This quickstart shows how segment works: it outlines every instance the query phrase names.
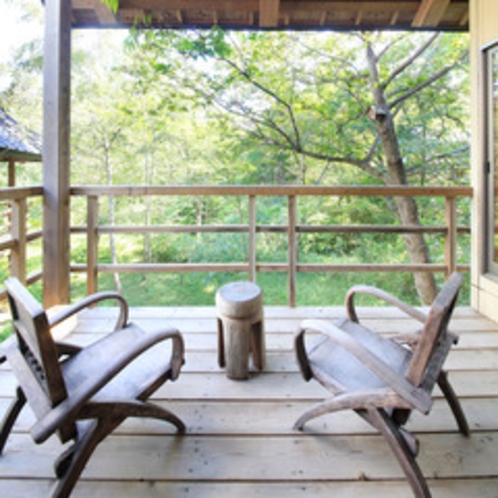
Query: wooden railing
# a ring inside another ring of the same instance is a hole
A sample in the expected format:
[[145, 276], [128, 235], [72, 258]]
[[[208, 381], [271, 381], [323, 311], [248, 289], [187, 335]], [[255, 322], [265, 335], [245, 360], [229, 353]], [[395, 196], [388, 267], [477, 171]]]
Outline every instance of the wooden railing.
[[[459, 233], [470, 233], [470, 227], [457, 227], [457, 198], [462, 197], [472, 197], [471, 187], [397, 187], [375, 186], [370, 187], [350, 186], [325, 187], [311, 186], [173, 186], [169, 187], [153, 186], [115, 186], [111, 187], [72, 187], [71, 196], [84, 196], [87, 200], [87, 226], [72, 227], [72, 233], [84, 233], [87, 237], [87, 265], [71, 265], [71, 271], [87, 273], [87, 292], [94, 292], [97, 288], [98, 273], [129, 272], [247, 272], [249, 280], [254, 281], [258, 272], [286, 272], [288, 276], [288, 302], [290, 306], [296, 306], [296, 281], [298, 272], [442, 272], [448, 275], [455, 270], [469, 272], [469, 264], [457, 265], [457, 237]], [[324, 264], [300, 263], [299, 258], [298, 235], [306, 233], [437, 233], [445, 237], [444, 264]], [[234, 263], [169, 263], [101, 264], [98, 260], [98, 237], [103, 234], [123, 234], [128, 233], [248, 233], [248, 261]], [[141, 226], [99, 226], [99, 198], [104, 197], [132, 196], [186, 196], [190, 198], [200, 196], [243, 196], [248, 198], [248, 225], [163, 225]], [[440, 197], [445, 199], [445, 224], [441, 226], [358, 225], [298, 225], [298, 206], [297, 199], [301, 196], [342, 197], [346, 196], [391, 197]], [[256, 257], [256, 234], [262, 232], [286, 233], [288, 250], [287, 261], [282, 263], [260, 263]], [[287, 225], [259, 225], [256, 220], [256, 198], [264, 196], [287, 197]]]
[[[28, 285], [34, 283], [42, 278], [42, 272], [41, 268], [28, 275], [27, 272], [27, 253], [28, 243], [42, 238], [42, 229], [28, 231], [29, 200], [35, 198], [41, 198], [43, 191], [42, 187], [14, 187], [8, 188], [0, 189], [0, 203], [9, 205], [7, 209], [2, 209], [8, 226], [7, 232], [0, 237], [0, 256], [8, 258], [8, 271], [10, 276], [15, 276]], [[0, 298], [5, 298], [5, 292], [0, 289]]]

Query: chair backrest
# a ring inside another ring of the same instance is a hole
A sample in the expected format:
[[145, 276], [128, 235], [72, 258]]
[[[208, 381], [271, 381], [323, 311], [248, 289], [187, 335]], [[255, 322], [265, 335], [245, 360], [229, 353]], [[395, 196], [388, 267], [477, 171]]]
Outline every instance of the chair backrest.
[[[39, 303], [25, 287], [15, 278], [9, 278], [5, 282], [12, 318], [13, 327], [17, 340], [17, 348], [10, 361], [21, 387], [27, 398], [30, 405], [38, 418], [42, 417], [47, 412], [62, 401], [67, 398], [67, 391], [61, 369], [56, 345], [51, 334], [48, 319], [45, 311]], [[59, 429], [59, 437], [65, 441], [73, 436], [75, 429], [74, 423]]]
[[424, 380], [427, 373], [427, 369], [439, 346], [448, 342], [448, 335], [447, 327], [455, 306], [462, 280], [462, 276], [454, 272], [446, 282], [434, 301], [431, 307], [422, 331], [420, 339], [415, 349], [407, 371], [407, 379], [416, 386], [420, 386]]

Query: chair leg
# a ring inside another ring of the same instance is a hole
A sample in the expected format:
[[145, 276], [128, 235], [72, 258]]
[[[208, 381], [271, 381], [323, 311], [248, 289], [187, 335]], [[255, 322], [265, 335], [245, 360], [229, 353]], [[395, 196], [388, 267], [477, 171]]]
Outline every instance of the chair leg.
[[217, 320], [217, 329], [218, 351], [218, 363], [221, 368], [225, 367], [226, 365], [224, 345], [223, 326], [222, 322], [218, 317]]
[[[98, 444], [119, 424], [115, 424], [110, 421], [104, 424], [100, 421], [92, 421], [87, 427], [80, 438], [77, 439], [73, 446], [61, 455], [56, 463], [56, 473], [59, 477], [51, 498], [65, 498], [69, 497], [88, 461]], [[60, 472], [64, 475], [59, 476]]]
[[23, 391], [18, 387], [17, 390], [17, 396], [10, 406], [5, 416], [1, 426], [0, 435], [0, 456], [2, 453], [5, 445], [12, 428], [26, 402], [26, 398]]
[[293, 427], [294, 430], [302, 430], [305, 424], [309, 421], [320, 416], [342, 410], [349, 409], [357, 411], [361, 416], [364, 403], [365, 394], [363, 393], [345, 394], [340, 394], [331, 398], [326, 399], [323, 401], [310, 407], [298, 418]]
[[184, 433], [186, 429], [185, 425], [178, 417], [168, 410], [150, 403], [140, 403], [135, 406], [125, 403], [124, 406], [130, 409], [130, 413], [116, 417], [103, 420], [97, 420], [90, 422], [86, 422], [86, 427], [81, 432], [82, 436], [78, 438], [74, 445], [64, 452], [57, 460], [55, 464], [55, 471], [59, 479], [53, 494], [52, 498], [65, 498], [69, 496], [90, 457], [97, 446], [106, 436], [112, 432], [128, 417], [140, 417], [155, 418], [167, 421], [171, 423], [177, 428], [180, 433]]
[[294, 429], [301, 430], [308, 421], [325, 414], [347, 409], [356, 410], [361, 416], [365, 403], [365, 392], [359, 392], [355, 393], [344, 393], [338, 394], [319, 403], [311, 407], [304, 412], [294, 424]]
[[123, 414], [123, 420], [129, 417], [152, 418], [166, 421], [175, 426], [180, 434], [186, 433], [186, 427], [182, 420], [169, 410], [150, 402], [141, 402], [135, 409], [131, 408], [127, 414], [126, 409], [131, 407], [129, 403], [123, 405]]
[[303, 430], [305, 424], [309, 421], [320, 416], [337, 410], [336, 406], [335, 399], [328, 399], [309, 408], [298, 418], [293, 427], [294, 430]]
[[470, 436], [470, 431], [467, 420], [460, 403], [448, 379], [446, 371], [441, 371], [438, 378], [437, 382], [447, 401], [454, 416], [458, 426], [460, 432], [467, 437]]
[[75, 451], [76, 447], [76, 443], [71, 445], [71, 446], [58, 456], [54, 463], [54, 471], [58, 479], [62, 479], [67, 472], [71, 464]]
[[398, 427], [387, 414], [384, 410], [373, 407], [367, 410], [358, 410], [358, 413], [376, 428], [377, 428], [387, 441], [406, 476], [411, 486], [416, 498], [431, 498], [431, 494], [424, 477], [404, 437], [400, 432]]

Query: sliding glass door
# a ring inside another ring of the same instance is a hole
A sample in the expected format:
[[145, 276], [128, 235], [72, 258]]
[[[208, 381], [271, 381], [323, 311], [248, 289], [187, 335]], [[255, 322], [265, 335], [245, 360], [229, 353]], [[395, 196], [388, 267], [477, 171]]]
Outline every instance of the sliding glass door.
[[487, 170], [488, 207], [487, 212], [488, 218], [487, 222], [488, 230], [488, 269], [490, 272], [498, 275], [498, 45], [494, 45], [486, 51], [486, 93], [487, 117], [486, 121], [487, 133], [487, 158], [485, 166]]

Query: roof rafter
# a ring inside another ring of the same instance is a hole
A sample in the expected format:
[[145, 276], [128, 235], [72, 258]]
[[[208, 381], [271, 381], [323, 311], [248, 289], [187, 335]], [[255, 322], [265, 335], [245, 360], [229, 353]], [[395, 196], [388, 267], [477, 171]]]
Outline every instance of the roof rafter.
[[438, 25], [443, 17], [450, 3], [450, 0], [423, 0], [418, 10], [412, 23], [412, 27], [434, 27]]
[[90, 3], [90, 8], [93, 8], [99, 21], [104, 24], [108, 24], [109, 25], [118, 23], [116, 16], [106, 4], [100, 0], [92, 0], [88, 3]]
[[260, 21], [259, 23], [260, 27], [274, 27], [278, 26], [279, 20], [280, 0], [259, 0]]

